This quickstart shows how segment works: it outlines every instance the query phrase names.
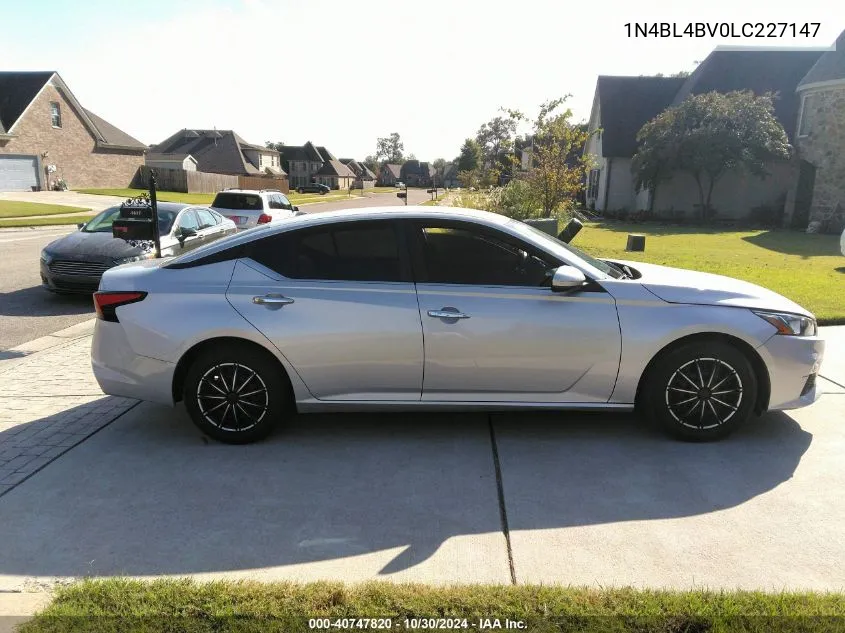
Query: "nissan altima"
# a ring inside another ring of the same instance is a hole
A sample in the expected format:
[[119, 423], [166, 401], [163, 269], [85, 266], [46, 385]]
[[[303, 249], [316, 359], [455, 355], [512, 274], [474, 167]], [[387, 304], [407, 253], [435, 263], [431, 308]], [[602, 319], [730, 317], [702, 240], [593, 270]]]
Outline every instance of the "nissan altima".
[[[41, 251], [40, 264], [42, 286], [54, 292], [72, 293], [77, 292], [89, 294], [96, 291], [103, 273], [111, 267], [152, 257], [154, 253], [149, 243], [135, 243], [112, 237], [112, 224], [119, 216], [120, 207], [113, 207], [105, 210], [83, 225], [75, 232], [51, 242]], [[225, 236], [235, 233], [237, 229], [235, 223], [210, 209], [178, 203], [157, 203], [158, 211], [160, 242], [163, 255], [178, 255]]]
[[108, 270], [94, 298], [98, 318], [92, 346], [93, 372], [105, 393], [173, 405], [182, 400], [195, 424], [206, 434], [224, 442], [241, 443], [264, 438], [280, 421], [297, 412], [369, 410], [636, 410], [682, 440], [714, 440], [728, 435], [754, 413], [807, 406], [817, 398], [816, 378], [825, 349], [813, 315], [796, 303], [764, 288], [727, 277], [636, 262], [598, 259], [514, 219], [479, 211], [411, 206], [310, 214], [229, 237], [176, 258], [144, 261]]

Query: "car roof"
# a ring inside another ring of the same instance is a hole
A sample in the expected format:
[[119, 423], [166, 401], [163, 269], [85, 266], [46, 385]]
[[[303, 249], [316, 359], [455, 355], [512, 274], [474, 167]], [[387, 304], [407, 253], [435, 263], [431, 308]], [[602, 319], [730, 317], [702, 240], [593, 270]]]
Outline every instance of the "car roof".
[[490, 225], [503, 225], [510, 221], [508, 217], [494, 213], [472, 209], [453, 207], [431, 207], [410, 205], [406, 206], [398, 206], [376, 207], [360, 209], [351, 209], [310, 213], [293, 217], [278, 223], [270, 223], [253, 228], [231, 237], [222, 239], [196, 249], [178, 258], [180, 263], [187, 263], [214, 253], [281, 232], [314, 226], [350, 221], [396, 219], [428, 219], [435, 218], [441, 220], [467, 220]]

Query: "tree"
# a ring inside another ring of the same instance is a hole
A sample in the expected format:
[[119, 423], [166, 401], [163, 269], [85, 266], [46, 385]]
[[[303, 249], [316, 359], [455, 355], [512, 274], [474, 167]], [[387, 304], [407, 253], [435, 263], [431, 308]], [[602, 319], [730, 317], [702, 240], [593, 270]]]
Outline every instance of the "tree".
[[724, 94], [713, 92], [692, 96], [676, 106], [667, 109], [642, 127], [637, 136], [639, 148], [632, 160], [632, 170], [635, 176], [635, 186], [640, 189], [654, 189], [674, 171], [684, 171], [692, 176], [698, 188], [700, 220], [705, 221], [713, 215], [711, 204], [713, 190], [721, 178], [730, 171], [737, 169], [759, 177], [767, 176], [766, 164], [771, 161], [786, 160], [791, 156], [791, 150], [786, 133], [774, 115], [773, 95], [769, 93], [757, 97], [751, 91], [737, 91]]
[[386, 137], [379, 137], [377, 140], [377, 148], [375, 156], [377, 160], [383, 163], [401, 163], [404, 157], [403, 155], [404, 145], [401, 141], [399, 134], [395, 132]]
[[377, 173], [379, 167], [377, 158], [373, 155], [369, 155], [364, 158], [363, 163], [366, 166], [375, 173]]
[[433, 169], [433, 174], [435, 178], [435, 184], [442, 183], [446, 164], [446, 160], [442, 158], [434, 159], [431, 164]]
[[483, 124], [476, 134], [476, 140], [482, 152], [482, 168], [488, 181], [494, 181], [490, 184], [497, 184], [499, 175], [507, 166], [507, 157], [513, 146], [513, 139], [516, 131], [517, 121], [511, 117], [500, 115]]
[[281, 152], [285, 146], [284, 142], [274, 142], [266, 141], [265, 146], [266, 148], [275, 150]]
[[479, 169], [482, 159], [481, 149], [475, 139], [467, 138], [461, 148], [460, 154], [457, 160], [457, 168], [459, 172], [466, 171], [474, 171]]
[[[589, 156], [584, 155], [583, 148], [590, 135], [584, 124], [571, 124], [572, 112], [569, 108], [560, 114], [559, 109], [569, 97], [563, 97], [541, 104], [537, 117], [531, 122], [533, 130], [532, 159], [529, 171], [525, 178], [530, 188], [531, 195], [542, 208], [543, 217], [549, 218], [566, 202], [576, 200], [583, 188], [587, 173], [592, 165]], [[511, 110], [508, 115], [515, 122], [527, 120], [526, 116], [519, 111]]]

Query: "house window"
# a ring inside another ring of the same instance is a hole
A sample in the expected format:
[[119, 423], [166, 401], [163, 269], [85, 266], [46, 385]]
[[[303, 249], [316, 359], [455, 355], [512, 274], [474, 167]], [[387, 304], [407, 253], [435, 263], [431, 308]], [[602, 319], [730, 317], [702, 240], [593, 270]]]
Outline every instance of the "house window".
[[600, 170], [594, 169], [589, 172], [587, 192], [587, 199], [596, 199], [598, 195], [598, 188], [600, 176]]
[[817, 95], [811, 94], [805, 94], [802, 99], [800, 120], [799, 123], [799, 136], [808, 136], [812, 133], [816, 115], [817, 101]]
[[51, 120], [52, 126], [56, 128], [62, 128], [61, 115], [60, 104], [57, 102], [50, 102]]

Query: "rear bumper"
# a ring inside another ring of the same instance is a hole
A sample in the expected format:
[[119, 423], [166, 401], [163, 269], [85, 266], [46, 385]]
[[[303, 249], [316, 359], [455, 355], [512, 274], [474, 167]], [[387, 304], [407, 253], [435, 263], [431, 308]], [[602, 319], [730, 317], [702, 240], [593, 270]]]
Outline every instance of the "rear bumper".
[[98, 319], [95, 325], [91, 355], [93, 372], [100, 387], [106, 394], [150, 401], [173, 406], [172, 385], [176, 364], [136, 354], [131, 347], [120, 323], [107, 322]]
[[771, 388], [769, 410], [781, 410], [794, 409], [810, 405], [820, 397], [820, 391], [815, 382], [815, 377], [819, 372], [824, 355], [825, 341], [817, 337], [797, 337], [776, 335], [758, 349], [768, 368]]

